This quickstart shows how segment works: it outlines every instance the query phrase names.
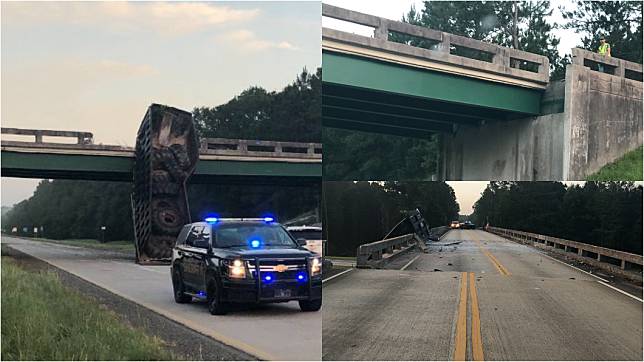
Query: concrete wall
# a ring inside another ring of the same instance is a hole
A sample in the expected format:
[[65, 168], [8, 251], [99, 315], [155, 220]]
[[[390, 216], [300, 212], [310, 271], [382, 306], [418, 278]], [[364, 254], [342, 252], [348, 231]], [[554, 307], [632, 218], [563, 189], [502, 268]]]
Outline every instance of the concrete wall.
[[462, 127], [453, 135], [444, 135], [444, 155], [445, 179], [453, 180], [561, 180], [563, 176], [563, 113], [557, 113], [541, 116], [509, 121], [499, 121], [489, 122], [478, 127]]
[[630, 151], [642, 145], [643, 139], [642, 110], [642, 82], [597, 72], [576, 64], [568, 65], [565, 83], [551, 83], [544, 94], [542, 101], [543, 116], [515, 120], [489, 121], [478, 126], [460, 126], [454, 134], [443, 135], [443, 165], [442, 176], [448, 180], [581, 180]]
[[642, 82], [594, 71], [580, 65], [571, 64], [566, 69], [564, 140], [564, 180], [581, 180], [600, 169], [604, 165], [617, 159], [626, 153], [642, 145], [643, 140], [642, 95]]

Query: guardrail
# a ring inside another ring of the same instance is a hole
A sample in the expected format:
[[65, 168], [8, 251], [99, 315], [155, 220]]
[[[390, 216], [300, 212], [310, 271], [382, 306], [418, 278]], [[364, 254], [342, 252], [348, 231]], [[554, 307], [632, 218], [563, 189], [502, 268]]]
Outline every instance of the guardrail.
[[605, 56], [586, 50], [578, 48], [572, 48], [572, 64], [584, 66], [596, 70], [599, 63], [605, 68], [603, 72], [609, 74], [623, 78], [626, 78], [642, 82], [643, 70], [643, 65], [638, 63], [632, 62], [617, 58]]
[[[318, 143], [286, 142], [236, 139], [212, 138], [206, 138], [201, 140], [200, 147], [200, 155], [257, 157], [322, 160], [322, 145]], [[2, 146], [43, 148], [82, 149], [104, 151], [134, 152], [134, 148], [112, 145], [98, 145], [93, 143], [93, 134], [88, 132], [45, 130], [10, 128], [1, 128], [1, 134], [6, 135], [29, 135], [35, 137], [34, 141], [8, 141], [2, 140]], [[43, 142], [43, 136], [62, 137], [68, 137], [77, 138], [77, 144], [50, 142]]]
[[361, 245], [358, 247], [357, 251], [356, 268], [378, 268], [382, 266], [393, 257], [418, 245], [420, 241], [415, 234], [407, 234], [405, 235]]
[[634, 278], [640, 281], [642, 280], [642, 274], [643, 256], [626, 252], [606, 248], [569, 240], [538, 234], [508, 229], [493, 227], [488, 227], [487, 231], [514, 241], [535, 246], [542, 249], [558, 252], [566, 256], [623, 276]]
[[[415, 57], [436, 60], [474, 69], [499, 73], [518, 77], [547, 84], [549, 79], [549, 61], [547, 57], [453, 34], [362, 13], [322, 3], [322, 16], [374, 28], [373, 42], [359, 40], [365, 37], [331, 29], [323, 28], [322, 34], [323, 40], [326, 38], [343, 42], [354, 43], [360, 43], [366, 46], [377, 47]], [[407, 44], [390, 41], [390, 36], [395, 34], [415, 38], [432, 45], [428, 47], [418, 47]]]

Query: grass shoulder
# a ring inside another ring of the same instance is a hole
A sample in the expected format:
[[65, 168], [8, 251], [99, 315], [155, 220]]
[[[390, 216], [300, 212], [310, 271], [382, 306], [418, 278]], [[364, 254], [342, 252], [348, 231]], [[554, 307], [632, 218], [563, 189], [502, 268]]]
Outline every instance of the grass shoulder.
[[1, 335], [2, 339], [1, 356], [3, 360], [173, 360], [178, 358], [165, 349], [163, 341], [121, 322], [114, 313], [101, 307], [98, 303], [64, 286], [54, 273], [29, 271], [18, 266], [11, 257], [2, 257], [1, 280], [2, 284], [1, 295]]
[[597, 172], [587, 177], [587, 181], [641, 181], [643, 178], [644, 167], [643, 166], [643, 148], [640, 147], [626, 154], [621, 158], [603, 167]]

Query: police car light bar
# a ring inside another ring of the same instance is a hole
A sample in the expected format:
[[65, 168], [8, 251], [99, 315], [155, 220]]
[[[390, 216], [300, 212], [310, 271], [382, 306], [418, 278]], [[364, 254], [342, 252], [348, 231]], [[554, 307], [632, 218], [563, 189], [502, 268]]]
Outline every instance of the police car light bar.
[[226, 218], [210, 217], [206, 217], [203, 221], [210, 223], [216, 223], [222, 221], [262, 221], [268, 223], [274, 222], [276, 221], [274, 217], [252, 218]]

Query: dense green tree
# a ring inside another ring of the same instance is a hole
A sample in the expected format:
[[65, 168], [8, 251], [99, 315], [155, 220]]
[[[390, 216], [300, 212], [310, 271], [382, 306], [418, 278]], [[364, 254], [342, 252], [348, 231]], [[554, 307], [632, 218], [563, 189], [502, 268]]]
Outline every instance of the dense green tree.
[[225, 104], [214, 107], [198, 107], [193, 110], [196, 128], [200, 136], [221, 138], [308, 142], [321, 142], [321, 68], [315, 73], [310, 73], [305, 69], [297, 77], [295, 81], [279, 92], [269, 92], [260, 87], [251, 87]]
[[576, 1], [576, 6], [571, 10], [562, 9], [562, 13], [567, 22], [564, 27], [583, 35], [581, 47], [588, 50], [597, 51], [599, 44], [599, 37], [603, 35], [611, 46], [611, 56], [635, 62], [642, 63], [642, 19], [643, 5], [642, 1]]
[[582, 186], [576, 185], [566, 186], [558, 182], [490, 182], [475, 205], [473, 217], [477, 223], [543, 234], [640, 254], [642, 250], [642, 187], [626, 182], [587, 182]]
[[324, 157], [324, 180], [428, 180], [438, 172], [438, 137], [434, 136], [428, 139], [413, 138], [369, 133], [328, 128], [323, 128]]
[[371, 182], [363, 181], [361, 182], [324, 182], [323, 187], [323, 211], [324, 229], [328, 243], [328, 251], [330, 255], [355, 256], [358, 245], [370, 242], [380, 240], [404, 217], [417, 208], [421, 211], [430, 227], [445, 225], [450, 221], [457, 218], [459, 209], [454, 193], [450, 186], [441, 182]]

